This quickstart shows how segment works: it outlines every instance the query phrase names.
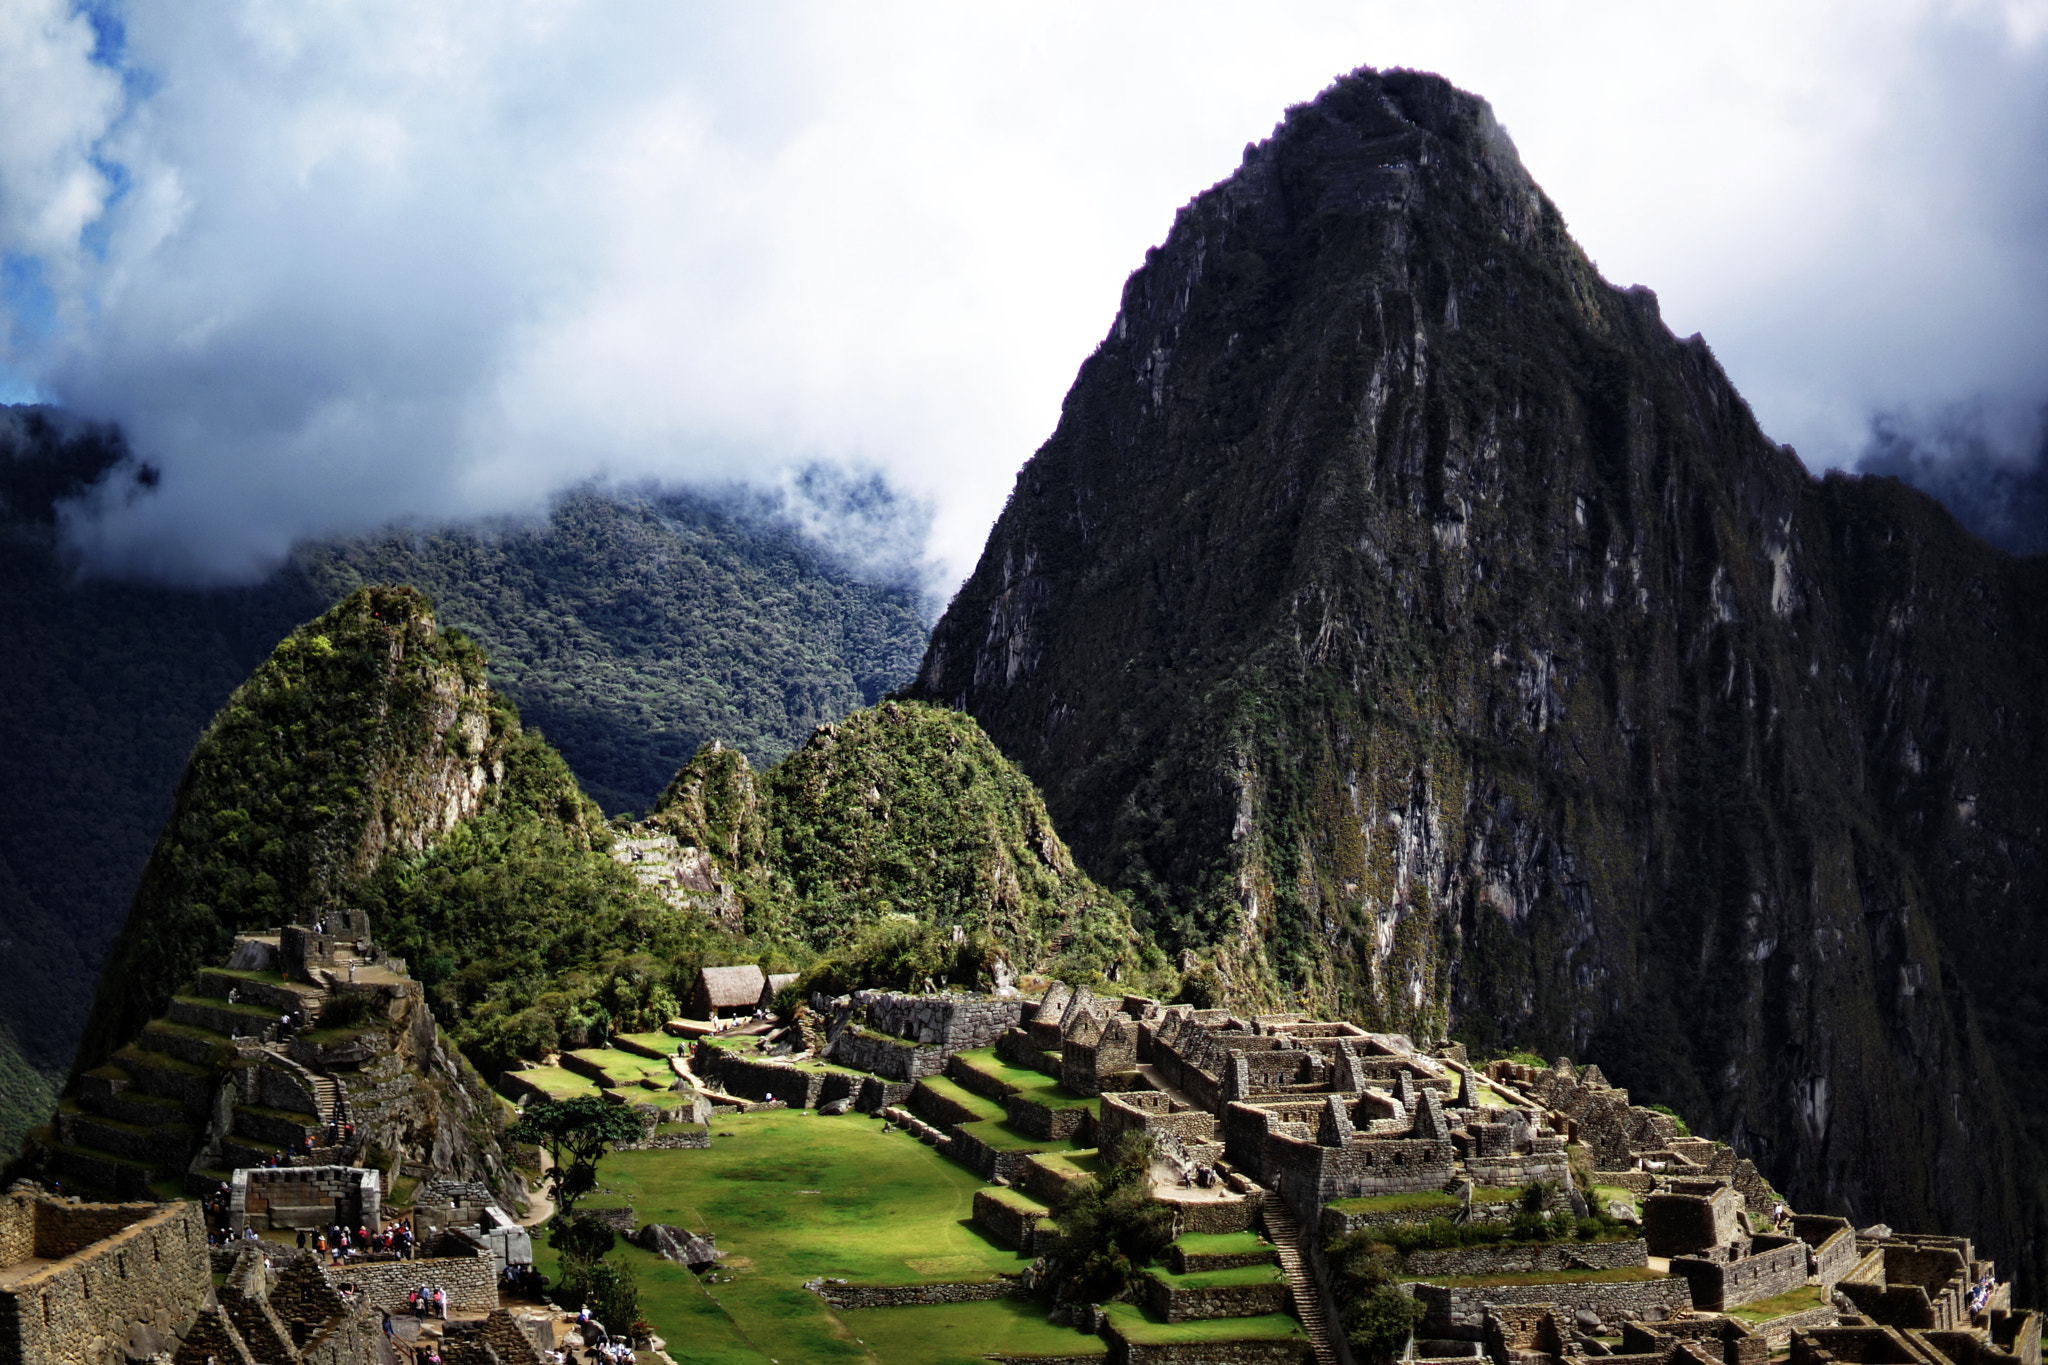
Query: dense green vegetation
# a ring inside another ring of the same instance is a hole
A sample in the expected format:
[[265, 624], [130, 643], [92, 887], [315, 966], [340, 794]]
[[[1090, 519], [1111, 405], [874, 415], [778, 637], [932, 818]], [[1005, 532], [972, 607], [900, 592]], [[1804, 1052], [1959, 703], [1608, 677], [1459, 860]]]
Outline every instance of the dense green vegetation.
[[861, 985], [915, 988], [926, 982], [989, 985], [997, 960], [1084, 980], [1139, 978], [1167, 971], [1163, 957], [1136, 944], [1124, 903], [1105, 892], [1076, 867], [1035, 789], [966, 715], [919, 703], [888, 701], [818, 729], [802, 747], [764, 774], [755, 774], [742, 755], [723, 747], [700, 752], [669, 787], [648, 822], [708, 851], [740, 890], [750, 934], [791, 939], [831, 955], [812, 969], [805, 987], [838, 991]]
[[388, 839], [431, 836], [445, 786], [464, 782], [471, 766], [492, 764], [516, 729], [516, 719], [484, 690], [482, 653], [458, 632], [437, 633], [426, 598], [408, 587], [361, 590], [283, 641], [208, 727], [186, 768], [172, 814], [145, 870], [130, 917], [113, 949], [76, 1066], [94, 1067], [157, 1013], [200, 966], [224, 962], [237, 934], [305, 919], [340, 902], [376, 865]]
[[493, 682], [568, 759], [585, 791], [607, 811], [644, 810], [701, 745], [717, 739], [764, 766], [799, 746], [814, 727], [875, 701], [913, 676], [925, 637], [916, 589], [861, 581], [786, 526], [743, 514], [738, 504], [691, 494], [651, 491], [625, 495], [580, 490], [559, 501], [545, 524], [403, 532], [300, 547], [293, 568], [329, 601], [363, 584], [406, 581], [433, 595], [443, 622], [474, 635], [493, 659]]
[[[607, 810], [646, 809], [682, 762], [703, 743], [720, 737], [765, 764], [798, 745], [813, 726], [878, 697], [913, 671], [924, 637], [917, 591], [860, 580], [783, 523], [724, 498], [677, 491], [585, 492], [564, 499], [543, 522], [435, 529], [307, 547], [254, 587], [191, 589], [146, 582], [78, 577], [55, 532], [60, 505], [96, 487], [110, 496], [147, 496], [155, 475], [130, 457], [116, 430], [73, 425], [49, 410], [0, 407], [0, 655], [9, 665], [0, 679], [0, 936], [15, 959], [36, 964], [0, 993], [0, 1032], [11, 1032], [32, 1069], [60, 1075], [71, 1063], [99, 974], [172, 803], [182, 768], [205, 727], [282, 638], [361, 584], [406, 580], [432, 592], [444, 624], [459, 626], [489, 650], [495, 683], [547, 736]], [[0, 1130], [42, 1121], [48, 1107], [25, 1091], [0, 1086]]]
[[1121, 1135], [1115, 1148], [1104, 1154], [1095, 1174], [1067, 1184], [1053, 1213], [1059, 1233], [1058, 1252], [1061, 1296], [1096, 1304], [1126, 1294], [1173, 1240], [1173, 1210], [1152, 1198], [1151, 1166], [1156, 1153], [1152, 1136], [1140, 1130]]
[[12, 1039], [0, 1031], [0, 1159], [12, 1153], [29, 1130], [43, 1121], [55, 1107], [56, 1091], [49, 1079], [29, 1065]]

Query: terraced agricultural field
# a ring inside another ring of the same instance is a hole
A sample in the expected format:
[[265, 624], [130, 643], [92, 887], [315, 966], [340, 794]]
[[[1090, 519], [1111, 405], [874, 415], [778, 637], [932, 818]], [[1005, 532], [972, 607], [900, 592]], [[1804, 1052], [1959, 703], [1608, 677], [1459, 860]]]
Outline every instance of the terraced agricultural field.
[[[600, 1179], [611, 1194], [634, 1207], [637, 1222], [666, 1222], [713, 1233], [727, 1256], [708, 1285], [684, 1269], [632, 1249], [627, 1254], [641, 1285], [647, 1312], [678, 1361], [865, 1361], [883, 1365], [929, 1365], [977, 1358], [983, 1352], [1042, 1354], [1055, 1332], [1064, 1352], [1092, 1352], [1094, 1338], [1045, 1325], [1042, 1305], [1002, 1303], [835, 1313], [803, 1283], [819, 1276], [883, 1285], [985, 1280], [1021, 1271], [1029, 1260], [996, 1243], [968, 1222], [979, 1178], [900, 1131], [885, 1133], [873, 1117], [783, 1110], [719, 1118], [710, 1149], [617, 1153], [605, 1159]], [[973, 1321], [972, 1336], [944, 1326]], [[911, 1316], [926, 1312], [944, 1315], [944, 1321]], [[549, 1255], [536, 1245], [545, 1274]]]

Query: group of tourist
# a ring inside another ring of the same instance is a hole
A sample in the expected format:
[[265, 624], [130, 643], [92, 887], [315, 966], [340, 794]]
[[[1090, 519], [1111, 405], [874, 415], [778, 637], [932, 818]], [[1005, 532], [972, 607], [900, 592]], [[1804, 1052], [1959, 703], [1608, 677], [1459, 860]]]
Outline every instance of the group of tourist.
[[1995, 1278], [1988, 1272], [1971, 1289], [1968, 1299], [1969, 1313], [1974, 1314], [1984, 1311], [1996, 1287]]
[[408, 1292], [407, 1300], [408, 1310], [419, 1320], [431, 1315], [443, 1320], [448, 1318], [449, 1299], [445, 1287], [421, 1285]]
[[1210, 1188], [1220, 1182], [1222, 1176], [1208, 1163], [1196, 1164], [1183, 1158], [1180, 1163], [1180, 1184], [1185, 1187], [1198, 1186], [1202, 1188]]
[[416, 1258], [417, 1248], [413, 1231], [408, 1222], [393, 1220], [374, 1232], [364, 1225], [352, 1230], [336, 1223], [310, 1237], [304, 1229], [297, 1234], [297, 1244], [302, 1249], [311, 1248], [323, 1260], [334, 1266], [366, 1260], [395, 1260]]
[[511, 1264], [506, 1267], [501, 1276], [501, 1289], [508, 1294], [531, 1301], [539, 1301], [544, 1298], [547, 1279], [530, 1264]]

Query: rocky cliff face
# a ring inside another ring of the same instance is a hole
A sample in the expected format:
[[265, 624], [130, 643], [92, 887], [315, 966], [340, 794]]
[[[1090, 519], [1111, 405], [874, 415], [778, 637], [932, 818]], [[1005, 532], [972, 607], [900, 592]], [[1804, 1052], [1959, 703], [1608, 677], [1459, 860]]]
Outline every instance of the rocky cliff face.
[[1170, 948], [1211, 956], [1234, 993], [1338, 1009], [1378, 1027], [1571, 1052], [1734, 1143], [1799, 1205], [1914, 1227], [1959, 1226], [2031, 1277], [2041, 1266], [2043, 907], [2044, 562], [2014, 560], [1969, 539], [1934, 504], [1888, 480], [1815, 479], [1764, 435], [1701, 339], [1671, 336], [1648, 290], [1610, 287], [1580, 252], [1481, 101], [1422, 74], [1358, 72], [1293, 111], [1231, 178], [1191, 202], [1127, 284], [1114, 326], [1080, 371], [1054, 435], [1023, 470], [977, 568], [934, 633], [915, 694], [966, 709], [1038, 783], [1083, 867], [1138, 898], [1144, 928]]

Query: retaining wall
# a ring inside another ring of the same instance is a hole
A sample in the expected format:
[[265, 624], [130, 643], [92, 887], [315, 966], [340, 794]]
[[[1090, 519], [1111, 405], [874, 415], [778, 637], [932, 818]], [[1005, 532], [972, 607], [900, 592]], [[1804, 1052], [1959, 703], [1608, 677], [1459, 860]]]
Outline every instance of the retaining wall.
[[1608, 1321], [1640, 1319], [1657, 1311], [1667, 1316], [1692, 1307], [1687, 1280], [1675, 1275], [1662, 1280], [1613, 1282], [1589, 1281], [1543, 1284], [1476, 1287], [1449, 1287], [1426, 1284], [1415, 1285], [1415, 1296], [1427, 1312], [1421, 1331], [1429, 1335], [1479, 1338], [1487, 1304], [1523, 1305], [1548, 1303], [1567, 1316], [1584, 1308]]
[[994, 1281], [966, 1283], [952, 1282], [910, 1286], [858, 1286], [831, 1284], [823, 1281], [811, 1281], [805, 1285], [834, 1308], [848, 1309], [978, 1302], [1019, 1295], [1025, 1292], [1015, 1278], [1000, 1278]]
[[323, 1269], [323, 1274], [333, 1286], [355, 1284], [363, 1301], [373, 1308], [399, 1315], [406, 1310], [406, 1295], [419, 1285], [447, 1290], [451, 1309], [486, 1312], [499, 1307], [495, 1259], [487, 1255], [476, 1257], [450, 1257], [364, 1263]]
[[1147, 1275], [1140, 1282], [1139, 1290], [1146, 1304], [1170, 1323], [1225, 1318], [1255, 1316], [1292, 1311], [1292, 1290], [1283, 1278], [1270, 1283], [1203, 1288], [1177, 1287], [1156, 1276]]
[[[1465, 1247], [1411, 1252], [1400, 1259], [1401, 1274], [1417, 1276], [1468, 1276], [1558, 1272], [1576, 1269], [1605, 1269], [1646, 1266], [1648, 1245], [1642, 1238], [1629, 1241], [1602, 1243], [1559, 1242]], [[1700, 1303], [1696, 1284], [1693, 1302]]]
[[912, 1081], [944, 1072], [950, 1052], [945, 1046], [913, 1043], [849, 1025], [832, 1044], [831, 1059], [842, 1065], [898, 1081]]

